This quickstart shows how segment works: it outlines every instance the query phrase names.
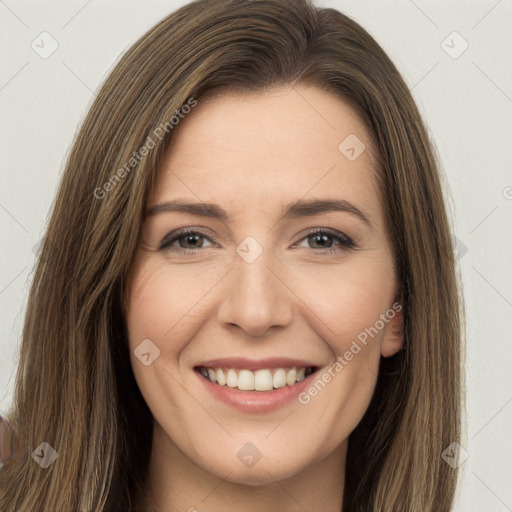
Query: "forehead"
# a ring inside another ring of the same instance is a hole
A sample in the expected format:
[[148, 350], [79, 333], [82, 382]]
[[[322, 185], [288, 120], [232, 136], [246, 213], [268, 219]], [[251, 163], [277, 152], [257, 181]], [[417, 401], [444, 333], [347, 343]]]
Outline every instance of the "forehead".
[[293, 200], [315, 197], [335, 197], [358, 202], [360, 207], [379, 214], [375, 161], [369, 135], [362, 121], [350, 106], [332, 94], [313, 87], [295, 86], [281, 88], [266, 92], [246, 94], [226, 94], [200, 98], [196, 107], [173, 129], [171, 141], [150, 200], [153, 205], [177, 197], [200, 201], [212, 201], [239, 215], [268, 211], [272, 204], [278, 209]]

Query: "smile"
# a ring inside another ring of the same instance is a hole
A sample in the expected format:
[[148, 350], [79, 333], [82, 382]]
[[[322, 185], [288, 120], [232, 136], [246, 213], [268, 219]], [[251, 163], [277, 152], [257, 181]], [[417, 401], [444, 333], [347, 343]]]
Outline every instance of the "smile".
[[232, 388], [236, 388], [241, 391], [268, 391], [294, 385], [298, 382], [302, 381], [315, 371], [316, 367], [266, 368], [255, 370], [227, 368], [207, 368], [203, 366], [195, 368], [205, 379], [220, 386]]

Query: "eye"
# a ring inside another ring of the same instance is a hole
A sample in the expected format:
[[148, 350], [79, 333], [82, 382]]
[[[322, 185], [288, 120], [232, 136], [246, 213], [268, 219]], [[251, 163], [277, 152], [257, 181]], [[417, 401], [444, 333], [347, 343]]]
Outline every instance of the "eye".
[[[331, 229], [323, 228], [315, 228], [308, 233], [302, 240], [313, 240], [313, 244], [320, 244], [320, 249], [313, 252], [316, 254], [329, 254], [341, 252], [345, 249], [354, 249], [356, 246], [352, 240], [343, 233]], [[329, 239], [333, 239], [338, 241], [338, 244], [329, 243]], [[298, 246], [294, 243], [294, 247]]]
[[[187, 229], [183, 229], [166, 237], [161, 243], [159, 250], [167, 249], [180, 254], [189, 253], [196, 253], [202, 248], [201, 245], [204, 240], [211, 240], [206, 235], [198, 231]], [[184, 247], [173, 247], [174, 242], [184, 240]], [[188, 247], [188, 245], [192, 245], [192, 247]]]
[[[161, 242], [159, 250], [168, 250], [180, 254], [195, 254], [208, 247], [202, 247], [203, 242], [206, 240], [213, 242], [211, 246], [218, 246], [212, 240], [203, 233], [194, 229], [185, 228], [169, 235]], [[310, 231], [301, 241], [312, 239], [314, 244], [319, 244], [320, 248], [313, 252], [316, 254], [329, 254], [341, 252], [345, 249], [354, 249], [356, 246], [354, 242], [343, 233], [327, 228], [317, 228]], [[328, 244], [329, 239], [333, 239], [339, 243], [327, 245]], [[178, 242], [180, 246], [174, 246], [175, 242]], [[291, 247], [297, 248], [297, 243]]]

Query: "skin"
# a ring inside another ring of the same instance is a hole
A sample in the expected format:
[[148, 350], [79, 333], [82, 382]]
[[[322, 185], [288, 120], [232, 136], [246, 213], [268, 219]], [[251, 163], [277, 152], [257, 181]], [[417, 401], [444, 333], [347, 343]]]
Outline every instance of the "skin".
[[[147, 217], [131, 275], [127, 314], [131, 361], [136, 381], [154, 417], [154, 440], [145, 494], [147, 510], [228, 512], [341, 510], [348, 437], [364, 415], [374, 390], [380, 357], [393, 355], [401, 348], [401, 314], [388, 321], [306, 406], [294, 400], [275, 411], [255, 414], [240, 411], [214, 399], [192, 369], [202, 360], [236, 356], [258, 359], [281, 356], [319, 362], [321, 374], [332, 366], [364, 329], [374, 325], [396, 301], [398, 291], [390, 243], [384, 223], [384, 206], [379, 202], [370, 137], [355, 112], [334, 94], [302, 85], [254, 94], [233, 94], [201, 98], [191, 113], [174, 129], [172, 141], [147, 204], [148, 208], [177, 198], [218, 204], [230, 214], [227, 222], [181, 212], [167, 212]], [[288, 220], [280, 219], [286, 205], [294, 200], [333, 198], [347, 200], [366, 214], [371, 227], [353, 213], [337, 211]], [[332, 228], [350, 237], [357, 249], [346, 248], [335, 238], [319, 239], [308, 235], [309, 228]], [[366, 150], [352, 162], [337, 147], [351, 133], [365, 143]], [[248, 264], [234, 249], [251, 235], [264, 250], [254, 262]], [[161, 354], [147, 367], [133, 353], [144, 339], [151, 339]], [[169, 247], [159, 251], [160, 243], [172, 232], [185, 227], [197, 228], [205, 238], [180, 238]], [[248, 441], [255, 445], [263, 457], [252, 467], [246, 467], [236, 455]], [[177, 254], [179, 248], [197, 253]]]

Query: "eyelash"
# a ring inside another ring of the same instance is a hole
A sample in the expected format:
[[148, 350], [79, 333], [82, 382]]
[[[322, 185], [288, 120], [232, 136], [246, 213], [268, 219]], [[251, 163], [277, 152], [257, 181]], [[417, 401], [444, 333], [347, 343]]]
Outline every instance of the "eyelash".
[[[312, 236], [320, 234], [325, 234], [332, 238], [337, 240], [340, 244], [325, 250], [313, 250], [313, 253], [321, 255], [332, 254], [339, 252], [340, 251], [336, 247], [342, 246], [346, 249], [354, 249], [356, 246], [354, 242], [348, 237], [342, 233], [328, 228], [315, 228], [307, 233], [302, 239], [297, 242], [294, 246], [306, 239]], [[174, 234], [174, 235], [170, 240], [164, 239], [160, 245], [159, 250], [168, 250], [180, 254], [196, 254], [202, 250], [202, 248], [190, 249], [185, 249], [176, 247], [170, 248], [171, 244], [183, 237], [197, 235], [215, 243], [214, 241], [199, 231], [188, 229], [184, 229]]]

